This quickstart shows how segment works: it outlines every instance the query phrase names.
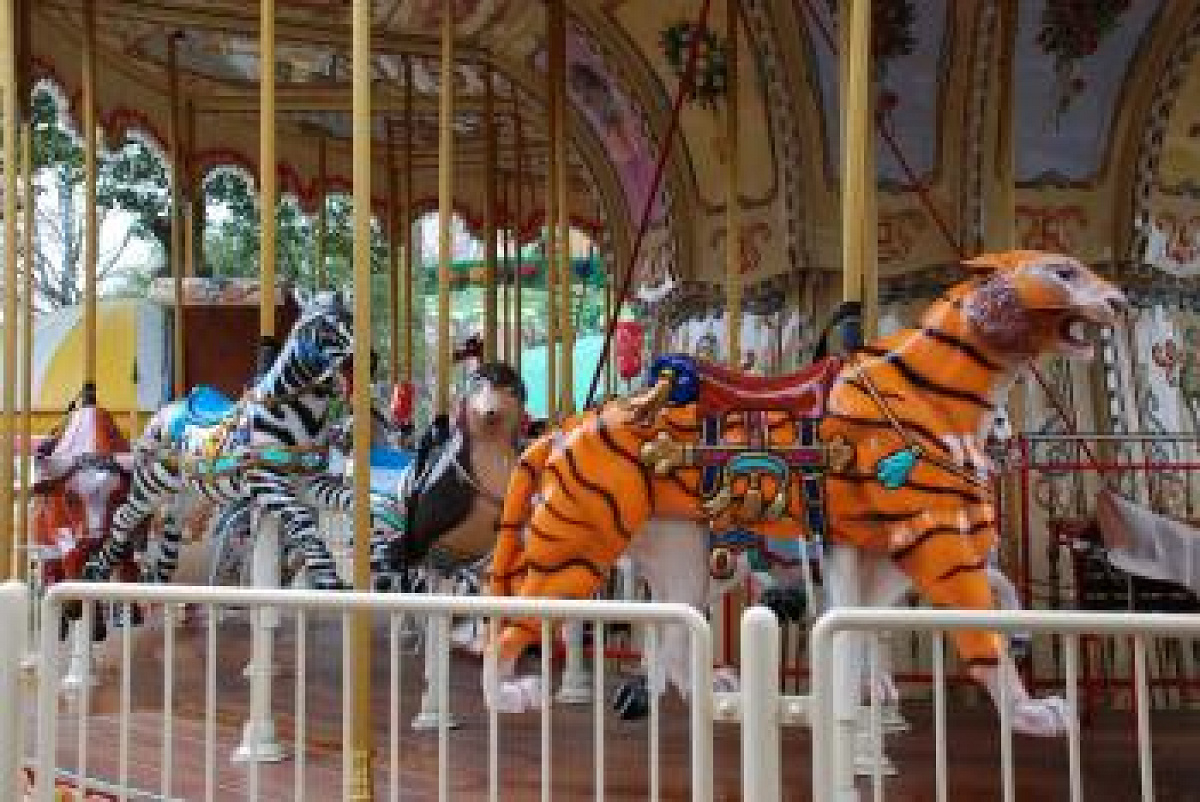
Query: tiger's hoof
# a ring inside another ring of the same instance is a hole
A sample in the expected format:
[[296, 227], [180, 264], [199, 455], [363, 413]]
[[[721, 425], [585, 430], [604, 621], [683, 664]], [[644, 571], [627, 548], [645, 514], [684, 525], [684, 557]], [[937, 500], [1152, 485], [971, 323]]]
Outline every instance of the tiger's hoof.
[[494, 694], [489, 695], [491, 704], [498, 712], [514, 714], [541, 708], [545, 694], [540, 677], [534, 676], [526, 676], [511, 680], [506, 680], [499, 682]]

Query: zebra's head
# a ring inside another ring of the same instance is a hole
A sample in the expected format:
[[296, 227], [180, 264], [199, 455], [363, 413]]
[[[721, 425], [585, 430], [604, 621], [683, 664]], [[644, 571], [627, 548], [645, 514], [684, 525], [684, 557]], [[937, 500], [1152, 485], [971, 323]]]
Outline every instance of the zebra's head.
[[295, 355], [307, 372], [319, 377], [321, 382], [333, 381], [339, 372], [343, 371], [354, 354], [353, 323], [351, 311], [340, 292], [325, 291], [316, 293], [309, 298], [301, 298], [301, 315], [294, 327], [291, 335], [295, 342]]

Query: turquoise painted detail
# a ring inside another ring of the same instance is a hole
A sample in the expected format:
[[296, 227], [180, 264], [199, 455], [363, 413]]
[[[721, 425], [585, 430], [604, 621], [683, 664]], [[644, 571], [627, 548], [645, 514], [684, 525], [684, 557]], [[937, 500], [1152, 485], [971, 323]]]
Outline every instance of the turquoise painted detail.
[[876, 470], [877, 477], [882, 484], [889, 489], [899, 489], [906, 484], [921, 454], [917, 447], [910, 447], [896, 452], [880, 460], [877, 465]]
[[782, 481], [788, 477], [788, 467], [785, 461], [777, 456], [760, 452], [747, 452], [739, 454], [730, 461], [728, 469], [729, 473], [734, 475], [759, 471], [767, 472], [772, 474]]

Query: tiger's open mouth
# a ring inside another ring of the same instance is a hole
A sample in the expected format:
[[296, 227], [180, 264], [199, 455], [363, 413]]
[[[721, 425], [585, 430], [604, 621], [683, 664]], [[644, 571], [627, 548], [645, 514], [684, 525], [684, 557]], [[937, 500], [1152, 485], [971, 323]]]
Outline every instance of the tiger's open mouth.
[[1101, 333], [1106, 326], [1090, 319], [1079, 315], [1072, 315], [1063, 319], [1058, 328], [1058, 335], [1064, 349], [1069, 355], [1089, 360], [1094, 355], [1096, 345], [1100, 339]]

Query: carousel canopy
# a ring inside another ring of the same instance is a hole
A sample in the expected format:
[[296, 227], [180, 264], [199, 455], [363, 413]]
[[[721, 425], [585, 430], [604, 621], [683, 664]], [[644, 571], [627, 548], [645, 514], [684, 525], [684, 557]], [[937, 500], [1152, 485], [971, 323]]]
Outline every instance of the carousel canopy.
[[[1200, 32], [1200, 2], [1021, 0], [1010, 23], [1000, 0], [874, 2], [874, 82], [879, 262], [884, 281], [897, 282], [944, 267], [987, 241], [996, 186], [995, 146], [1005, 116], [1014, 121], [1017, 245], [1073, 252], [1149, 281], [1200, 276], [1200, 224], [1196, 216], [1200, 71], [1192, 62]], [[475, 228], [482, 219], [484, 88], [493, 84], [502, 182], [497, 211], [500, 222], [532, 235], [544, 208], [547, 149], [547, 16], [545, 3], [504, 0], [378, 0], [372, 4], [376, 205], [386, 209], [389, 170], [403, 164], [404, 142], [413, 145], [412, 182], [419, 211], [436, 205], [438, 88], [449, 77], [457, 86], [455, 206]], [[840, 267], [837, 4], [834, 0], [741, 0], [737, 75], [741, 270], [750, 301], [801, 286]], [[601, 246], [623, 268], [662, 147], [700, 0], [568, 0], [566, 47], [571, 215], [578, 225], [603, 232]], [[258, 4], [226, 0], [95, 0], [99, 47], [97, 67], [99, 116], [111, 141], [136, 128], [165, 143], [169, 110], [168, 41], [176, 38], [189, 179], [217, 164], [236, 164], [258, 172]], [[661, 301], [712, 295], [725, 276], [728, 40], [723, 2], [716, 0], [700, 48], [695, 91], [683, 108], [678, 145], [672, 150], [637, 268], [637, 286], [676, 285]], [[349, 3], [336, 0], [278, 2], [276, 13], [279, 155], [281, 186], [309, 206], [321, 191], [349, 187]], [[79, 0], [32, 2], [31, 77], [52, 79], [78, 100], [84, 23]], [[438, 60], [438, 30], [446, 7], [455, 15], [456, 61], [448, 75]], [[517, 118], [522, 126], [526, 162], [516, 163]]]

